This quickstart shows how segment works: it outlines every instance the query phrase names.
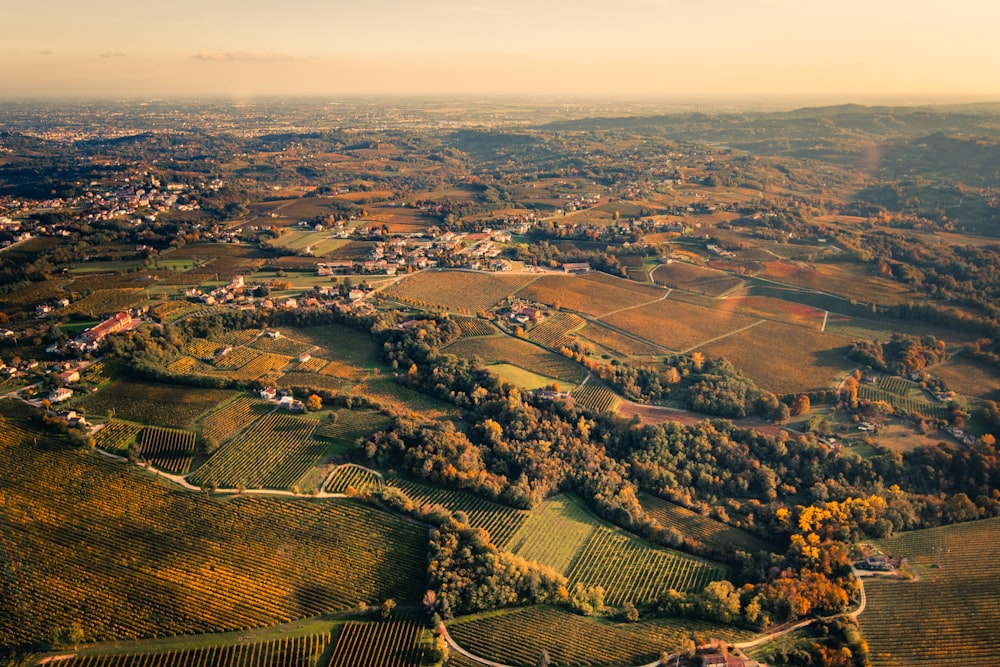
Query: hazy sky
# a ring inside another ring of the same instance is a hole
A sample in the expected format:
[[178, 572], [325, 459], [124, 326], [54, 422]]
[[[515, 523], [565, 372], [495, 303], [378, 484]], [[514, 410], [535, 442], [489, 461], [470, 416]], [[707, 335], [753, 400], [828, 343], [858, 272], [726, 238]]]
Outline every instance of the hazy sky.
[[0, 97], [319, 94], [340, 95], [363, 93], [617, 95], [661, 97], [823, 97], [858, 101], [892, 97], [1000, 100], [1000, 48], [996, 47], [1000, 5], [996, 0], [439, 0], [181, 0], [153, 3], [131, 0], [0, 0]]

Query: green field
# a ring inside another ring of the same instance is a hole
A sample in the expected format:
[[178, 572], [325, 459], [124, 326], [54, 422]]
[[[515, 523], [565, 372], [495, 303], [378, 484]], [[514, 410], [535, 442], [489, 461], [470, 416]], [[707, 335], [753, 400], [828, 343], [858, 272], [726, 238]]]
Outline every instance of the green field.
[[884, 580], [866, 580], [867, 608], [859, 618], [862, 632], [870, 647], [871, 662], [877, 667], [920, 666], [1000, 665], [996, 650], [1000, 631], [1000, 519], [985, 520], [900, 534], [878, 544], [885, 553], [908, 558], [908, 571], [914, 572], [914, 579]]
[[599, 528], [599, 521], [575, 500], [568, 496], [557, 496], [548, 499], [532, 511], [528, 518], [511, 538], [507, 545], [510, 550], [524, 558], [545, 564], [564, 574], [569, 570], [592, 536]]
[[556, 379], [561, 382], [575, 384], [582, 381], [586, 375], [586, 371], [578, 364], [560, 355], [523, 340], [508, 336], [492, 336], [458, 340], [445, 348], [446, 353], [469, 359], [477, 358], [486, 364], [502, 363], [512, 365], [524, 370], [531, 369], [531, 373]]
[[727, 568], [671, 550], [654, 546], [594, 517], [580, 503], [570, 496], [556, 496], [545, 501], [533, 511], [507, 543], [507, 548], [524, 558], [548, 565], [567, 576], [570, 584], [582, 583], [587, 586], [601, 586], [606, 590], [606, 603], [616, 606], [628, 601], [651, 602], [671, 588], [681, 591], [700, 591], [708, 582], [728, 576]]
[[554, 385], [560, 385], [559, 379], [538, 374], [510, 364], [500, 363], [488, 365], [488, 369], [494, 372], [511, 384], [529, 390], [535, 390]]

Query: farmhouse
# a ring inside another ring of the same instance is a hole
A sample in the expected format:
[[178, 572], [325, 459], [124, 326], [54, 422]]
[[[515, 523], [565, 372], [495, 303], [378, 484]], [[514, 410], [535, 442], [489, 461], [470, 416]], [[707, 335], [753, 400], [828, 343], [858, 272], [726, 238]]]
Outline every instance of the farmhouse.
[[79, 342], [90, 343], [98, 343], [108, 335], [119, 332], [131, 326], [133, 322], [131, 315], [128, 312], [122, 311], [101, 323], [83, 332], [78, 338]]
[[51, 403], [57, 403], [65, 401], [72, 397], [73, 393], [71, 389], [64, 387], [55, 389], [46, 396]]
[[587, 273], [591, 271], [591, 265], [587, 262], [576, 262], [572, 263], [564, 263], [563, 268], [566, 273], [576, 274], [581, 273]]
[[63, 384], [69, 384], [80, 381], [81, 377], [80, 372], [75, 369], [69, 369], [58, 374], [59, 381]]

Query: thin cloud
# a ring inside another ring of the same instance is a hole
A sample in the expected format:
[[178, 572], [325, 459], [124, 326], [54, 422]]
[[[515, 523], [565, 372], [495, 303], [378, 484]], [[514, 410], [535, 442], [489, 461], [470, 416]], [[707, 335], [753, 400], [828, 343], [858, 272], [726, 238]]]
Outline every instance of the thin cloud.
[[273, 62], [288, 61], [293, 59], [293, 57], [285, 54], [263, 53], [259, 53], [239, 51], [215, 52], [203, 50], [193, 56], [194, 59], [209, 62]]
[[119, 58], [128, 56], [123, 52], [116, 51], [114, 52], [110, 51], [106, 51], [100, 54], [100, 58]]
[[41, 50], [43, 51], [39, 51], [39, 55], [43, 55], [45, 56], [49, 55], [53, 55], [53, 52], [50, 50]]

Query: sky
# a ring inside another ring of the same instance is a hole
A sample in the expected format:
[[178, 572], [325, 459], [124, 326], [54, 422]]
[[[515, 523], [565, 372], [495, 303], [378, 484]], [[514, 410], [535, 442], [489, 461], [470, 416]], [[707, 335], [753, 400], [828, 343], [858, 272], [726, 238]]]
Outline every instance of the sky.
[[0, 99], [123, 97], [313, 95], [511, 95], [656, 98], [793, 98], [838, 101], [1000, 101], [1000, 49], [996, 45], [996, 26], [1000, 24], [1000, 3], [993, 0], [549, 0], [178, 0], [156, 3], [127, 0], [0, 0]]

